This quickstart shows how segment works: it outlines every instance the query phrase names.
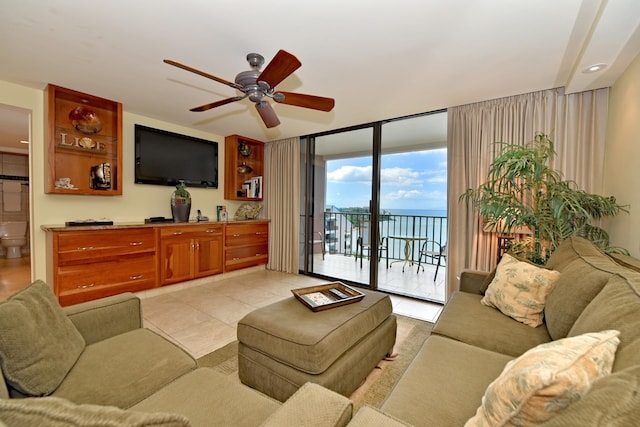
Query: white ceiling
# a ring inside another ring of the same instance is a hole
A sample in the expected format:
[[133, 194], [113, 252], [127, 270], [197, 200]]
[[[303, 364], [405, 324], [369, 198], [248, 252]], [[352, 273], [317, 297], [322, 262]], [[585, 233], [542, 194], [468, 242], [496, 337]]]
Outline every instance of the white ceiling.
[[[331, 0], [304, 2], [297, 0], [245, 1], [219, 0], [115, 0], [100, 2], [73, 0], [2, 0], [0, 7], [0, 79], [40, 89], [51, 83], [123, 103], [125, 111], [221, 135], [240, 134], [265, 141], [303, 135], [564, 85], [569, 93], [611, 85], [640, 51], [640, 0]], [[250, 52], [260, 52], [268, 62], [280, 48], [298, 56], [303, 66], [282, 82], [277, 89], [336, 98], [336, 109], [328, 113], [284, 105], [274, 105], [282, 125], [266, 130], [249, 99], [200, 113], [188, 112], [189, 108], [237, 95], [235, 89], [163, 63], [166, 57], [229, 80], [249, 67], [244, 57]], [[583, 74], [583, 67], [600, 62], [609, 64], [601, 73]]]

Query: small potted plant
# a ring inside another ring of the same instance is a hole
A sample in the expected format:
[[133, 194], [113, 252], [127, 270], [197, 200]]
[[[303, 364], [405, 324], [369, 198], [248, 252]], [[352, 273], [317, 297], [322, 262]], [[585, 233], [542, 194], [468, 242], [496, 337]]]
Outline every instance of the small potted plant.
[[185, 186], [184, 181], [180, 181], [176, 186], [176, 189], [173, 193], [171, 199], [171, 206], [173, 221], [176, 222], [188, 222], [191, 208], [191, 197]]

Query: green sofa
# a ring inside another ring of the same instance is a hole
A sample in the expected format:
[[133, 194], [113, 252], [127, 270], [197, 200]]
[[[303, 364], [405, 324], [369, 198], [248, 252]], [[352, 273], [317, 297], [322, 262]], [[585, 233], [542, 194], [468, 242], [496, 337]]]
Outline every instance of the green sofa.
[[123, 294], [63, 308], [59, 306], [48, 286], [39, 280], [0, 305], [0, 363], [5, 381], [0, 384], [0, 425], [15, 426], [89, 426], [93, 425], [128, 426], [266, 426], [293, 425], [344, 426], [352, 417], [352, 403], [346, 398], [315, 384], [307, 383], [283, 404], [208, 368], [200, 368], [191, 356], [173, 343], [148, 329], [143, 328], [140, 301], [134, 294]]
[[586, 394], [538, 425], [547, 427], [564, 426], [640, 426], [640, 261], [629, 257], [606, 255], [585, 239], [574, 237], [563, 242], [547, 262], [546, 268], [561, 273], [546, 298], [543, 324], [537, 327], [528, 326], [505, 315], [499, 310], [480, 303], [489, 281], [487, 272], [465, 271], [460, 275], [460, 291], [454, 293], [445, 306], [430, 336], [379, 410], [370, 408], [358, 411], [349, 426], [377, 425], [382, 426], [406, 425], [425, 426], [462, 426], [475, 415], [490, 384], [498, 378], [507, 364], [538, 345], [591, 332], [619, 330], [619, 341], [611, 373], [594, 381]]
[[[460, 276], [460, 290], [449, 299], [431, 334], [380, 408], [364, 407], [352, 415], [352, 404], [347, 398], [309, 382], [282, 404], [206, 368], [198, 368], [193, 358], [165, 339], [142, 327], [139, 300], [130, 293], [65, 308], [64, 315], [72, 323], [73, 329], [59, 319], [43, 319], [39, 312], [29, 324], [59, 324], [50, 332], [69, 342], [65, 347], [46, 346], [64, 359], [71, 354], [68, 370], [46, 366], [46, 372], [57, 372], [57, 376], [46, 374], [46, 388], [30, 390], [48, 397], [19, 399], [30, 386], [29, 380], [43, 374], [29, 371], [39, 358], [28, 360], [19, 367], [28, 371], [26, 387], [6, 371], [6, 351], [0, 349], [0, 361], [6, 384], [0, 384], [0, 422], [9, 426], [54, 425], [92, 425], [90, 420], [125, 426], [250, 426], [343, 426], [357, 427], [428, 426], [463, 426], [498, 393], [486, 394], [513, 364], [539, 347], [598, 334], [615, 332], [616, 336], [605, 341], [615, 354], [608, 367], [610, 372], [593, 380], [578, 398], [571, 394], [571, 403], [560, 408], [551, 408], [553, 416], [540, 423], [528, 424], [549, 427], [576, 426], [640, 426], [640, 261], [627, 257], [606, 255], [589, 242], [576, 237], [564, 241], [548, 261], [547, 269], [559, 272], [559, 277], [545, 299], [543, 324], [536, 327], [526, 325], [481, 302], [489, 284], [488, 273], [465, 271]], [[19, 311], [7, 312], [7, 303], [0, 303], [0, 340], [20, 341], [20, 334], [9, 335], [23, 323], [14, 323]], [[606, 363], [587, 352], [587, 362], [600, 366]], [[38, 335], [38, 328], [22, 333], [26, 336]], [[82, 337], [81, 346], [74, 330]]]

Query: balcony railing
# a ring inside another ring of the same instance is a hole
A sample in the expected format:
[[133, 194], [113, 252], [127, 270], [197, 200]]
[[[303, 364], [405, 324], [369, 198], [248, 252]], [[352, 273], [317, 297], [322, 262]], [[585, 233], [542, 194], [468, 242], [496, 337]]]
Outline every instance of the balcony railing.
[[[339, 254], [347, 256], [355, 256], [357, 238], [362, 236], [366, 243], [368, 239], [371, 215], [367, 213], [337, 212], [324, 212], [324, 230], [320, 230], [325, 239], [325, 251], [330, 254]], [[447, 228], [447, 218], [440, 216], [381, 214], [380, 219], [380, 238], [396, 235], [423, 237], [442, 245], [446, 244]], [[388, 239], [388, 259], [399, 260], [405, 259], [405, 242], [399, 239]], [[411, 245], [412, 259], [417, 260], [422, 241], [418, 241]]]

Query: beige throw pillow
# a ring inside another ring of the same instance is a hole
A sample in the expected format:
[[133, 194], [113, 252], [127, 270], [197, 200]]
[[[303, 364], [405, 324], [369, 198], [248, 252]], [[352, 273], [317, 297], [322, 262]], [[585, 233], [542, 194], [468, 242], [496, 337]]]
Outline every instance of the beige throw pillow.
[[619, 343], [619, 331], [609, 330], [596, 333], [589, 333], [542, 344], [526, 352], [521, 356], [507, 364], [499, 377], [490, 384], [474, 417], [467, 421], [464, 427], [510, 426], [533, 426], [552, 418], [555, 414], [586, 395], [595, 380], [611, 373], [615, 353]]
[[489, 285], [481, 302], [484, 305], [497, 308], [504, 314], [532, 327], [536, 327], [543, 323], [543, 314], [546, 298], [553, 286], [560, 276], [559, 272], [536, 266], [529, 263], [520, 261], [508, 254], [504, 254], [496, 269], [495, 277]]
[[64, 313], [50, 287], [42, 281], [37, 281], [0, 304], [0, 363], [6, 382], [21, 393], [30, 396], [42, 396], [52, 393], [59, 385], [76, 362], [85, 347], [85, 341], [74, 325]]

